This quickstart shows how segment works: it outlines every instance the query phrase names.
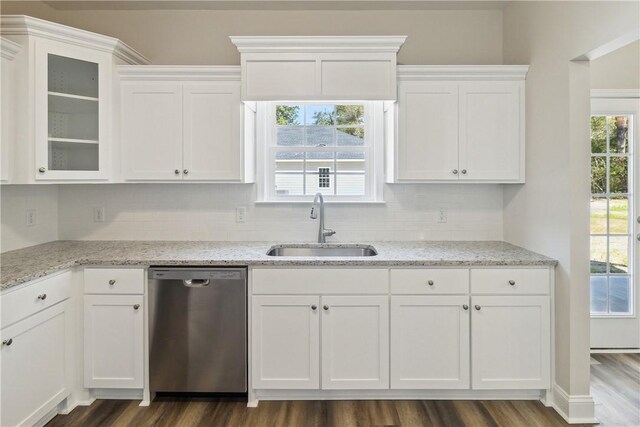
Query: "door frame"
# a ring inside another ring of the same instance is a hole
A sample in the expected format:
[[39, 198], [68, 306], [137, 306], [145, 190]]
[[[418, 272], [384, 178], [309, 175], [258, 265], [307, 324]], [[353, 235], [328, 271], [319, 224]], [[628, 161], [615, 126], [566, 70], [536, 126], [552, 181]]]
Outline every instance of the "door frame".
[[640, 122], [640, 90], [591, 90], [591, 115], [604, 115], [623, 114], [632, 116], [631, 123], [630, 141], [632, 164], [631, 177], [633, 184], [631, 195], [631, 213], [630, 223], [632, 228], [631, 233], [631, 264], [632, 302], [633, 306], [631, 315], [604, 315], [590, 316], [591, 331], [590, 348], [627, 349], [640, 348], [640, 317], [638, 313], [640, 309], [640, 244], [638, 237], [640, 230], [640, 224], [635, 219], [640, 213], [640, 164], [639, 126]]

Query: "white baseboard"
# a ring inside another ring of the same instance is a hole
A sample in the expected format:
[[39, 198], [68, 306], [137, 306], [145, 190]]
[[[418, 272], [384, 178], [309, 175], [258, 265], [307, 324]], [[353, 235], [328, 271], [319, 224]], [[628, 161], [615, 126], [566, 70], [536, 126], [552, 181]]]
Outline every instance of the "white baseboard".
[[566, 421], [570, 424], [593, 424], [598, 423], [595, 417], [595, 403], [590, 395], [568, 395], [565, 390], [557, 384], [553, 384], [553, 393], [552, 406], [562, 417]]

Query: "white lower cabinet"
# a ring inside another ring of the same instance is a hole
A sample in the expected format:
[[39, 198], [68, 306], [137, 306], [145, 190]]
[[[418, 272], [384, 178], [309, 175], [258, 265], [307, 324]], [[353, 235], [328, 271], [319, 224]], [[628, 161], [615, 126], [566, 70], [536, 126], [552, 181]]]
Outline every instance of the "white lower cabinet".
[[144, 384], [143, 356], [144, 320], [143, 295], [84, 295], [84, 385], [88, 388], [143, 388]]
[[265, 296], [253, 296], [252, 323], [252, 386], [257, 389], [373, 389], [388, 388], [388, 296]]
[[322, 389], [389, 389], [389, 312], [387, 296], [324, 296], [321, 298], [322, 308]]
[[472, 301], [472, 373], [472, 389], [549, 389], [550, 382], [550, 305], [548, 296], [473, 296]]
[[391, 296], [391, 389], [468, 389], [470, 385], [470, 331], [469, 296]]
[[319, 296], [254, 296], [252, 314], [252, 354], [253, 387], [267, 389], [319, 389], [319, 343], [320, 339]]

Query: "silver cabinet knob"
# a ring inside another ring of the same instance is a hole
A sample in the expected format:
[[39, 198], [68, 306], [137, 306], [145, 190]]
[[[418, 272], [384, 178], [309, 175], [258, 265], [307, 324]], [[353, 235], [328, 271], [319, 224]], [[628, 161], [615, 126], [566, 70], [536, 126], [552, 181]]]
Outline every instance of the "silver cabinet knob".
[[513, 286], [517, 283], [513, 280], [509, 280], [508, 283], [512, 286]]
[[452, 173], [455, 175], [459, 174], [458, 173], [458, 170], [457, 169], [453, 169]]
[[39, 173], [45, 173], [46, 169], [43, 167], [41, 167], [38, 169]]
[[184, 175], [188, 175], [189, 172], [188, 169], [184, 169], [183, 171]]
[[133, 305], [134, 310], [138, 310], [140, 307], [140, 305], [138, 304], [134, 304], [136, 305]]
[[434, 281], [432, 280], [430, 280], [427, 282], [429, 286], [433, 286], [434, 285]]
[[313, 304], [311, 307], [311, 309], [315, 311], [317, 309], [317, 305]]
[[180, 174], [180, 170], [179, 169], [175, 169], [174, 173], [175, 175], [179, 175]]
[[2, 345], [9, 346], [13, 343], [13, 339], [12, 338], [8, 338], [10, 339], [4, 340], [2, 341]]
[[479, 305], [475, 305], [474, 308], [479, 311], [480, 309], [481, 311], [481, 306]]
[[467, 174], [467, 170], [466, 169], [462, 169], [461, 172], [464, 176], [465, 175]]
[[47, 297], [47, 294], [45, 293], [43, 294], [41, 294], [37, 296], [37, 299], [42, 300], [44, 301]]
[[116, 280], [112, 279], [108, 281], [109, 285], [114, 285], [116, 282]]
[[324, 305], [323, 308], [326, 312], [327, 311], [329, 310], [329, 306], [328, 305]]
[[470, 307], [466, 304], [465, 304], [462, 306], [464, 310], [468, 310], [469, 308]]

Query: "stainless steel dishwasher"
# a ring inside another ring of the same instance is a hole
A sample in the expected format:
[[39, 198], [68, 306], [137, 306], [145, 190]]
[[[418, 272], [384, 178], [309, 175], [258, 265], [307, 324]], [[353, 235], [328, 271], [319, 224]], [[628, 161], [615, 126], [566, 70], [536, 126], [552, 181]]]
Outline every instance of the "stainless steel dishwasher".
[[247, 387], [247, 268], [192, 268], [152, 267], [149, 271], [149, 284], [148, 288], [149, 308], [149, 376], [151, 392], [186, 393], [246, 393]]

